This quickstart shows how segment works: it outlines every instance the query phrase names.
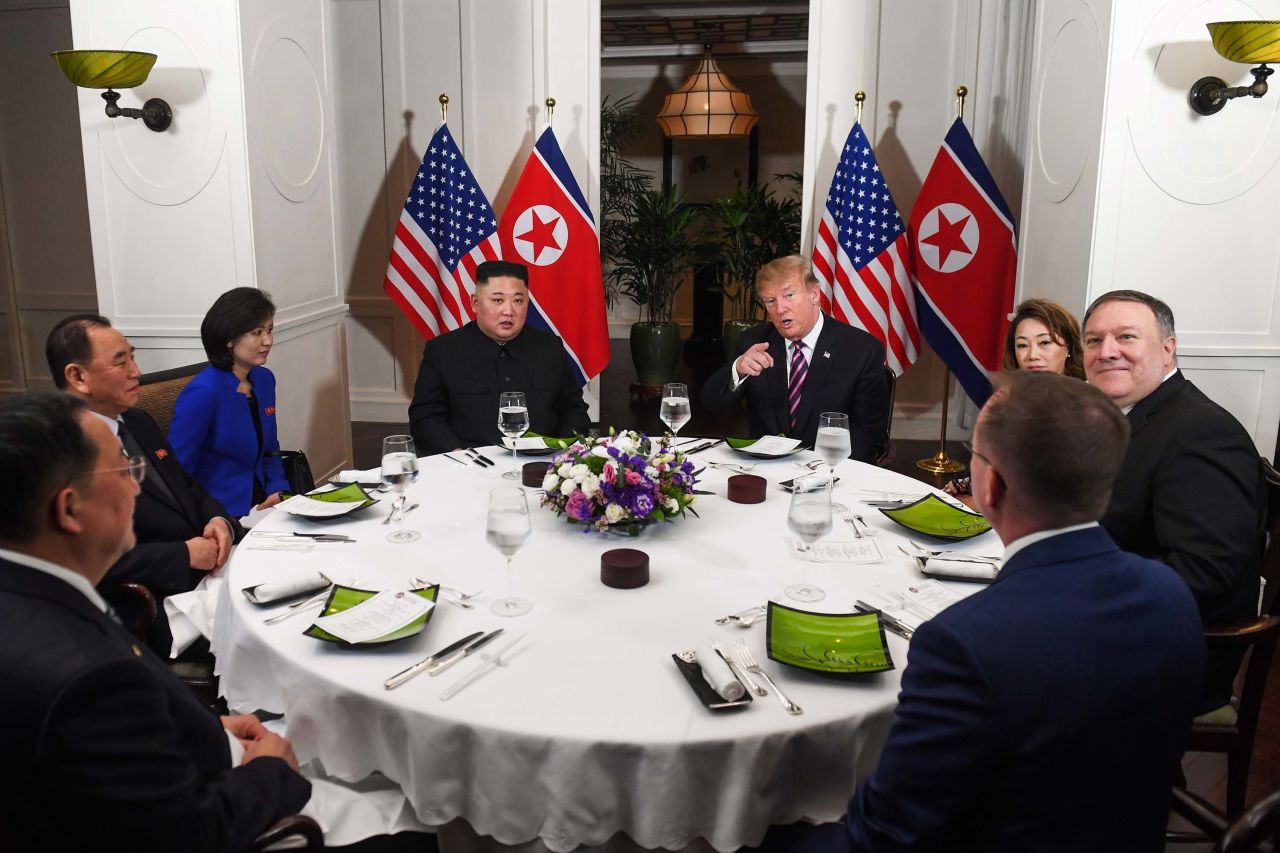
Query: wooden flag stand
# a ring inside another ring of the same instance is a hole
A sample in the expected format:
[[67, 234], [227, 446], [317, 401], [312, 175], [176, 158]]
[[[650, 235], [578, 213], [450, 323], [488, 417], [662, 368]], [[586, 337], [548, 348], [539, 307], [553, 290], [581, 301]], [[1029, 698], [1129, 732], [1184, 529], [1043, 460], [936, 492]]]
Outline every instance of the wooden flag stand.
[[[966, 466], [949, 458], [946, 451], [947, 424], [951, 374], [949, 368], [944, 375], [944, 392], [942, 402], [940, 440], [939, 451], [931, 457], [917, 461], [916, 465], [919, 469], [936, 474], [954, 474], [966, 470]], [[962, 85], [956, 89], [958, 119], [963, 117], [964, 100], [967, 94], [967, 87]]]

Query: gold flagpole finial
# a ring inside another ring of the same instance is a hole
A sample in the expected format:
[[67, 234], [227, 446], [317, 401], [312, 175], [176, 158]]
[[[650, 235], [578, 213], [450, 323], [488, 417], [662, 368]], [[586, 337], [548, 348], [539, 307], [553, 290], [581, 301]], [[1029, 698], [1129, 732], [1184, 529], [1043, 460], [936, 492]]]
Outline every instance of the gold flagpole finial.
[[551, 122], [553, 117], [556, 104], [556, 100], [551, 97], [545, 99], [545, 105], [547, 109], [547, 119], [549, 125]]
[[444, 93], [441, 93], [438, 98], [441, 112], [441, 122], [447, 122], [447, 110], [450, 99], [448, 95]]
[[961, 85], [956, 90], [956, 101], [957, 117], [963, 121], [964, 109], [964, 102], [968, 92], [967, 86]]
[[863, 105], [866, 99], [866, 93], [862, 90], [858, 90], [854, 95], [856, 114], [856, 122], [860, 124], [863, 110]]

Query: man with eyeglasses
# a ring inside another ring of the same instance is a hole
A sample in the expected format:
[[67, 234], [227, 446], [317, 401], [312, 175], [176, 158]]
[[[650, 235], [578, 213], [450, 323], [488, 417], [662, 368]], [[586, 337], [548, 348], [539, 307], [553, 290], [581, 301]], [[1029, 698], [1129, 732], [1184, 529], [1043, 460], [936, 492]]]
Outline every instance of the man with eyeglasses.
[[[150, 471], [137, 500], [132, 524], [138, 543], [108, 570], [103, 589], [109, 591], [123, 582], [144, 584], [158, 599], [193, 589], [204, 573], [223, 566], [241, 529], [235, 520], [187, 474], [153, 419], [137, 407], [140, 372], [128, 340], [101, 315], [83, 314], [64, 318], [50, 331], [46, 343], [46, 356], [56, 387], [80, 399], [117, 437], [129, 456], [145, 457]], [[168, 655], [172, 641], [167, 620], [162, 614], [154, 621], [147, 643], [161, 655]]]
[[13, 486], [0, 491], [0, 741], [7, 771], [0, 775], [0, 845], [6, 849], [81, 850], [115, 841], [137, 850], [241, 850], [280, 817], [298, 812], [310, 797], [310, 784], [299, 775], [290, 742], [266, 730], [254, 717], [216, 717], [153, 655], [121, 628], [94, 586], [134, 543], [132, 516], [146, 464], [141, 458], [127, 459], [115, 434], [79, 400], [63, 394], [32, 394], [0, 402], [0, 465]]
[[1122, 851], [1163, 851], [1170, 791], [1200, 692], [1204, 650], [1196, 604], [1183, 582], [1160, 563], [1121, 551], [1100, 524], [1129, 432], [1123, 416], [1097, 388], [1061, 375], [1018, 371], [1002, 375], [978, 419], [973, 437], [972, 494], [1005, 546], [1003, 567], [993, 584], [948, 607], [915, 631], [891, 730], [876, 768], [849, 803], [847, 824], [774, 831], [802, 837], [791, 849], [882, 851]]
[[887, 446], [889, 402], [884, 346], [870, 334], [824, 315], [820, 308], [820, 291], [809, 261], [797, 254], [772, 260], [757, 273], [756, 291], [770, 321], [742, 332], [734, 360], [717, 371], [702, 388], [703, 407], [713, 412], [733, 410], [745, 398], [751, 437], [785, 434], [813, 448], [817, 435], [819, 415], [824, 412], [841, 412], [848, 415], [852, 459], [874, 463]]

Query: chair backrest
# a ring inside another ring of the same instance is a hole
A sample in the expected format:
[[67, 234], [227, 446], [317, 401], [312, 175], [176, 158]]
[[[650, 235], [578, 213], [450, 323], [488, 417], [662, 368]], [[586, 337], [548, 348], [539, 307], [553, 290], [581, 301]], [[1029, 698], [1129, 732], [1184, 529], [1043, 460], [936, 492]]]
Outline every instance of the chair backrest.
[[885, 364], [884, 368], [888, 392], [888, 409], [885, 433], [886, 437], [885, 444], [876, 460], [877, 464], [886, 465], [893, 460], [894, 456], [892, 441], [892, 426], [894, 414], [894, 406], [896, 394], [896, 384], [897, 376], [889, 366]]
[[167, 433], [177, 397], [190, 380], [194, 376], [207, 366], [207, 362], [200, 363], [144, 374], [140, 379], [139, 399], [137, 406], [147, 412], [155, 421], [163, 433]]
[[1258, 853], [1264, 849], [1263, 842], [1272, 841], [1272, 850], [1280, 849], [1280, 789], [1269, 795], [1246, 812], [1228, 827], [1226, 832], [1212, 850], [1216, 853]]
[[1280, 616], [1280, 472], [1263, 456], [1261, 460], [1266, 482], [1268, 545], [1264, 555], [1261, 573], [1266, 582], [1261, 612]]

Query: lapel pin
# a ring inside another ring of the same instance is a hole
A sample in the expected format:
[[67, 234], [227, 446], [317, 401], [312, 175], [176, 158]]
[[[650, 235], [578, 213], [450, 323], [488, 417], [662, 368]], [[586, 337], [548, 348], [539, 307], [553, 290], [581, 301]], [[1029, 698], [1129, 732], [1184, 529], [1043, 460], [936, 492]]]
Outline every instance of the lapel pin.
[[829, 351], [824, 351], [823, 353], [823, 357], [828, 359], [831, 357]]
[[167, 451], [163, 448], [158, 448], [154, 454], [157, 459], [161, 460], [165, 459], [169, 455]]

